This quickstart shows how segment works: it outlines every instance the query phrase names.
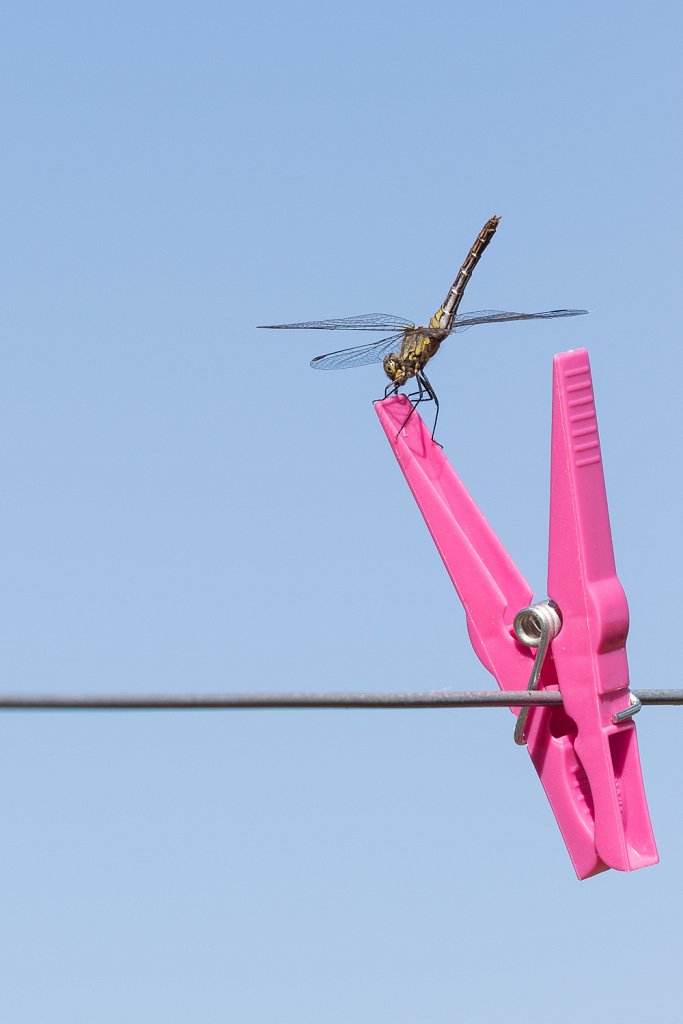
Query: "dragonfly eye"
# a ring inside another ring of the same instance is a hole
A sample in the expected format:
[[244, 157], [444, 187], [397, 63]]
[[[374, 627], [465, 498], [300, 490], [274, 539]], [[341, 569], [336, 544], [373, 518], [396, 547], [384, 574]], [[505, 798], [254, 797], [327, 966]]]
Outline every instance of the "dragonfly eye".
[[383, 359], [383, 367], [386, 374], [390, 380], [395, 381], [401, 375], [402, 367], [398, 359], [394, 353], [390, 353]]

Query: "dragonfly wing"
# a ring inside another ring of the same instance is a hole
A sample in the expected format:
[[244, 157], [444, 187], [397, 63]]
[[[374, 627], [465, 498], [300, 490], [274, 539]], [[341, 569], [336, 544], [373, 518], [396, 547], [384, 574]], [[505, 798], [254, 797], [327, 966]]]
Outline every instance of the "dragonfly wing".
[[394, 332], [414, 327], [413, 323], [403, 318], [387, 314], [367, 314], [345, 318], [321, 320], [298, 323], [267, 325], [258, 325], [262, 328], [275, 329], [345, 330], [388, 331]]
[[589, 310], [575, 309], [563, 309], [532, 313], [524, 313], [494, 310], [482, 310], [459, 315], [455, 319], [453, 332], [464, 330], [472, 326], [480, 324], [555, 318], [587, 314]]
[[387, 354], [403, 339], [404, 332], [403, 331], [365, 345], [357, 346], [336, 351], [315, 357], [310, 364], [313, 368], [330, 369], [341, 369], [357, 367], [382, 361]]

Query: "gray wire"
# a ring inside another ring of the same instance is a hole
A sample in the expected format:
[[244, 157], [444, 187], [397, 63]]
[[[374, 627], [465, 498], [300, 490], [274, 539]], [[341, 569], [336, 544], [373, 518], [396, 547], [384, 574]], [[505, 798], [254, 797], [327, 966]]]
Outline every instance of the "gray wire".
[[[167, 694], [90, 694], [80, 695], [0, 694], [0, 710], [188, 710], [251, 709], [390, 709], [467, 708], [556, 706], [563, 704], [559, 691], [430, 691], [426, 692], [322, 692]], [[632, 690], [643, 705], [658, 706], [683, 705], [683, 690], [655, 690]]]

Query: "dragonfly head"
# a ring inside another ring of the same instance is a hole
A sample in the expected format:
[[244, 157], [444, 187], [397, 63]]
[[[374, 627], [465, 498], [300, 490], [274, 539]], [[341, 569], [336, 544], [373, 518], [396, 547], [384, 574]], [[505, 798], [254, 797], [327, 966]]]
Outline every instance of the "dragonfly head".
[[409, 376], [406, 372], [406, 368], [404, 362], [397, 353], [390, 353], [383, 359], [383, 367], [386, 374], [390, 380], [398, 386], [400, 386], [405, 383]]

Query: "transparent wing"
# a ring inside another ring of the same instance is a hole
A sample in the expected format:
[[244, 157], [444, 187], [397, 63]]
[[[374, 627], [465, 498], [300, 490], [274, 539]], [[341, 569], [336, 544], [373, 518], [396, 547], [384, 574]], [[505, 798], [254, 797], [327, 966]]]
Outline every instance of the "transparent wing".
[[456, 316], [454, 326], [451, 333], [466, 329], [472, 326], [480, 324], [566, 317], [587, 314], [589, 310], [573, 309], [563, 309], [534, 313], [525, 313], [491, 310], [481, 310]]
[[414, 323], [403, 318], [387, 314], [376, 313], [337, 319], [320, 320], [298, 323], [267, 325], [259, 325], [260, 328], [275, 329], [302, 329], [325, 330], [338, 330], [395, 331], [413, 327]]
[[336, 351], [315, 357], [310, 364], [313, 368], [330, 369], [342, 369], [356, 367], [382, 361], [387, 354], [402, 340], [405, 332], [401, 332], [365, 345], [357, 346]]

